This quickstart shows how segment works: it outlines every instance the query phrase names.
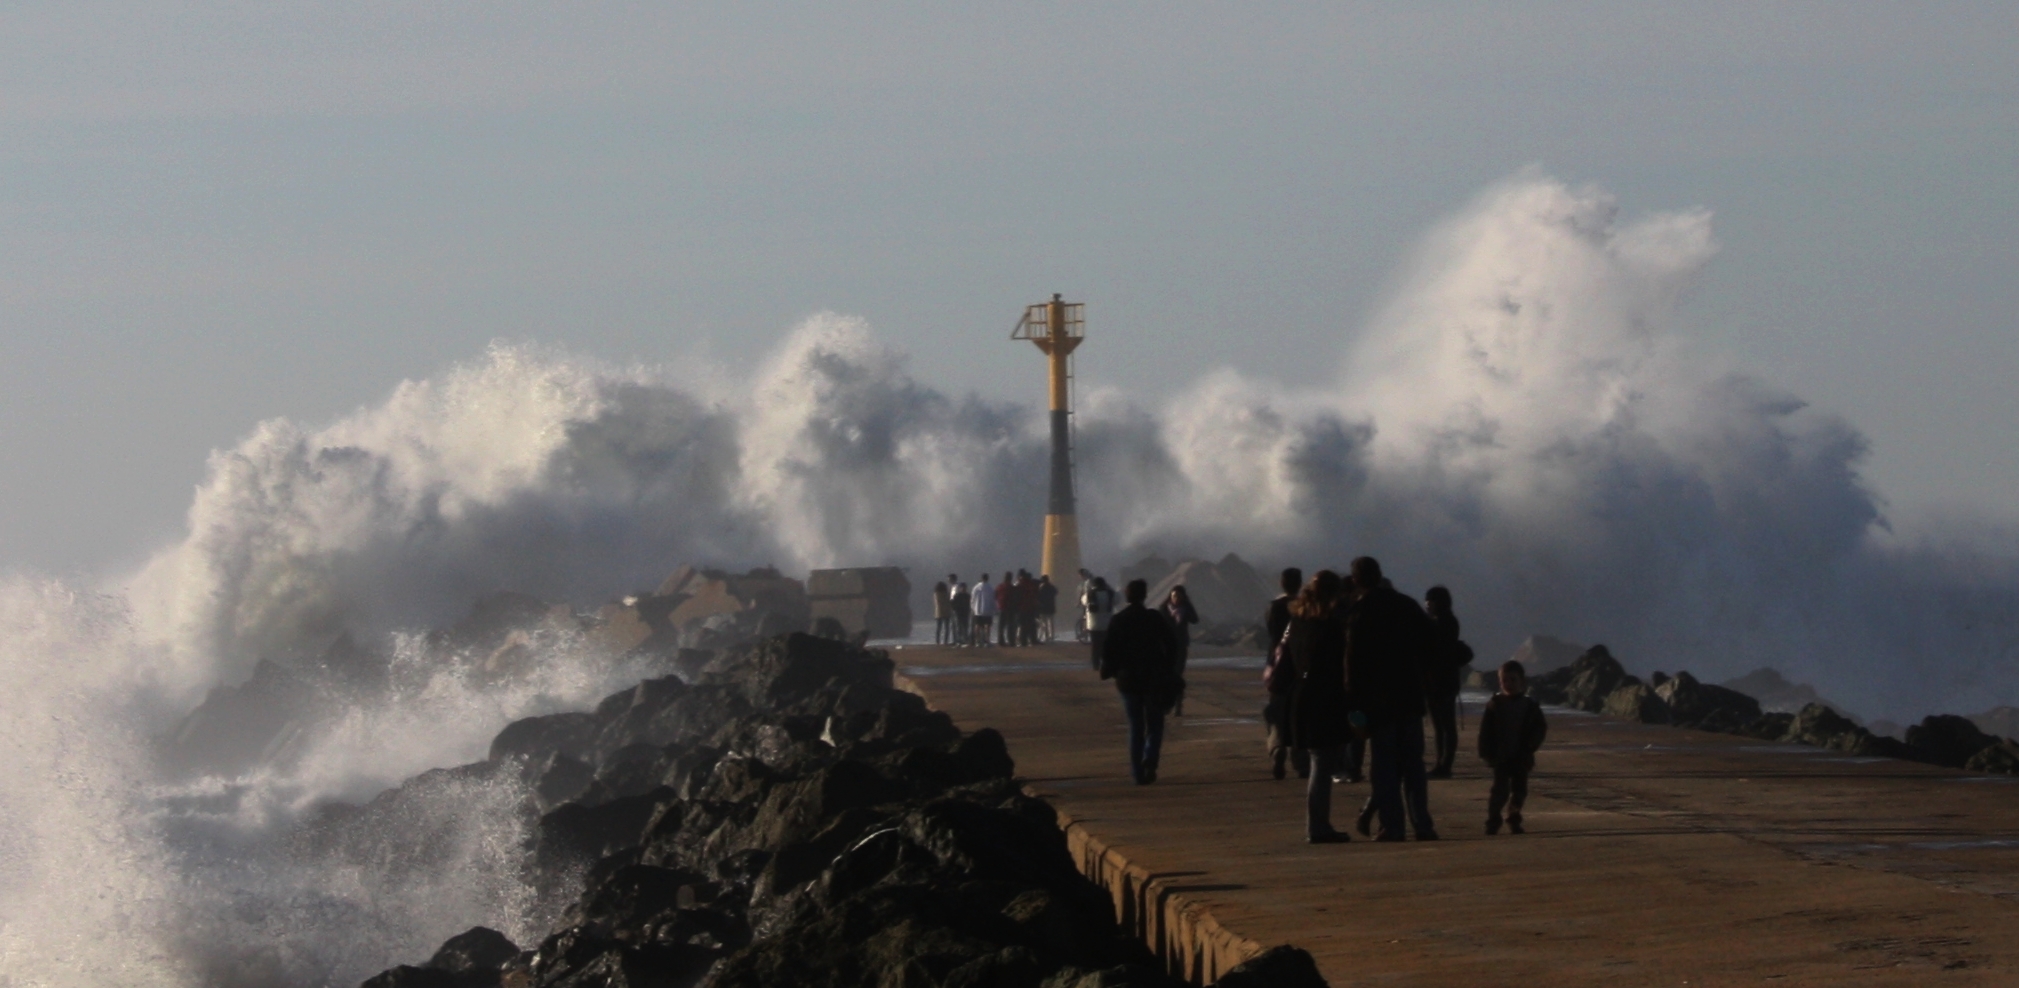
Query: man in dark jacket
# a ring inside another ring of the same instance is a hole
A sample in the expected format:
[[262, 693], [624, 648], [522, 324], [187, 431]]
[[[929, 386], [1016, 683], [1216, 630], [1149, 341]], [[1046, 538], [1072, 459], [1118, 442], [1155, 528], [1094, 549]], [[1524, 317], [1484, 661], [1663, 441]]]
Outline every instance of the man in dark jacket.
[[1429, 619], [1413, 600], [1385, 583], [1378, 561], [1362, 556], [1351, 563], [1352, 601], [1347, 613], [1347, 675], [1350, 707], [1363, 712], [1368, 719], [1372, 805], [1381, 822], [1380, 840], [1403, 840], [1405, 813], [1419, 840], [1438, 839], [1428, 810], [1422, 719], [1425, 714], [1422, 667], [1432, 642]]
[[1114, 679], [1121, 695], [1130, 727], [1130, 764], [1136, 784], [1154, 783], [1162, 741], [1164, 718], [1182, 687], [1176, 669], [1176, 648], [1170, 623], [1162, 614], [1143, 606], [1147, 596], [1146, 580], [1130, 580], [1125, 589], [1126, 606], [1110, 619], [1102, 648], [1101, 678]]

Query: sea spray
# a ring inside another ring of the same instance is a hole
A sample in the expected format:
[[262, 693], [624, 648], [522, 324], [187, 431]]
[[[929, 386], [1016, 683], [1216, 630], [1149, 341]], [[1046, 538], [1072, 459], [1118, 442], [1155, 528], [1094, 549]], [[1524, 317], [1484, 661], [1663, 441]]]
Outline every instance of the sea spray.
[[[1493, 187], [1429, 236], [1404, 268], [1395, 296], [1357, 337], [1342, 333], [1336, 386], [1304, 389], [1219, 370], [1155, 403], [1092, 388], [1078, 421], [1082, 532], [1088, 558], [1109, 569], [1147, 552], [1243, 555], [1313, 568], [1372, 552], [1406, 590], [1448, 584], [1481, 651], [1500, 655], [1537, 630], [1608, 644], [1633, 661], [1734, 676], [1764, 665], [1830, 684], [1833, 695], [1874, 716], [2010, 701], [2014, 622], [1985, 601], [2019, 600], [2008, 565], [1966, 564], [1895, 538], [1858, 471], [1866, 441], [1849, 423], [1726, 365], [1673, 331], [1674, 312], [1716, 251], [1709, 213], [1696, 209], [1622, 222], [1609, 195], [1526, 172]], [[747, 383], [701, 387], [654, 368], [618, 368], [532, 346], [506, 345], [318, 430], [277, 420], [215, 457], [190, 513], [190, 533], [131, 582], [138, 616], [204, 681], [243, 678], [253, 660], [346, 628], [366, 635], [443, 621], [475, 595], [502, 587], [584, 604], [651, 587], [678, 562], [807, 567], [899, 563], [923, 572], [994, 570], [1033, 563], [1044, 485], [1042, 420], [1028, 408], [948, 395], [919, 381], [862, 320], [823, 313], [798, 326]], [[1096, 378], [1103, 345], [1096, 338], [1082, 364]], [[1132, 343], [1110, 339], [1114, 360]]]

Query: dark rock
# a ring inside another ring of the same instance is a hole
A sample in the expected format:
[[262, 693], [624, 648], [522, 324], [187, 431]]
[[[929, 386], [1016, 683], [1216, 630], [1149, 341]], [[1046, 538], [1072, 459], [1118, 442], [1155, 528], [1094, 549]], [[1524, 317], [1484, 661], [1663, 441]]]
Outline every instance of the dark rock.
[[1810, 703], [1794, 716], [1781, 740], [1803, 743], [1862, 756], [1899, 758], [1908, 760], [1929, 761], [1931, 756], [1919, 749], [1892, 738], [1876, 736], [1830, 708], [1820, 703]]
[[1967, 718], [1953, 715], [1933, 715], [1927, 717], [1919, 724], [1907, 728], [1905, 740], [1907, 744], [1926, 752], [1929, 758], [1937, 764], [1962, 768], [1973, 756], [1996, 743], [1998, 739], [1986, 734]]
[[1623, 683], [1606, 697], [1600, 711], [1608, 716], [1649, 724], [1666, 724], [1671, 721], [1668, 707], [1652, 688], [1628, 676]]
[[1759, 718], [1739, 726], [1733, 733], [1762, 740], [1779, 741], [1786, 739], [1793, 725], [1795, 715], [1784, 712], [1765, 712]]
[[1215, 984], [1216, 988], [1327, 988], [1327, 983], [1320, 973], [1311, 955], [1305, 950], [1287, 945], [1278, 945], [1225, 972]]
[[808, 696], [831, 684], [838, 686], [857, 682], [887, 690], [891, 689], [894, 667], [882, 653], [869, 653], [840, 642], [829, 641], [794, 632], [726, 652], [702, 672], [701, 682], [728, 685], [740, 691], [747, 702], [760, 707], [781, 707]]
[[672, 667], [674, 672], [687, 682], [695, 682], [703, 671], [716, 657], [716, 653], [703, 649], [679, 648], [673, 658]]
[[501, 968], [519, 954], [519, 948], [500, 932], [479, 926], [451, 938], [442, 945], [425, 966], [455, 975], [466, 988], [497, 984]]
[[1864, 738], [1869, 736], [1856, 724], [1827, 706], [1812, 701], [1796, 713], [1782, 740], [1845, 751], [1854, 752]]
[[1990, 745], [1973, 755], [1964, 766], [1968, 771], [2012, 775], [2019, 775], [2019, 743], [2009, 739], [1998, 739], [1994, 744]]
[[550, 754], [538, 764], [534, 774], [533, 789], [541, 810], [548, 810], [581, 796], [595, 779], [597, 774], [588, 764], [557, 751]]
[[1607, 698], [1628, 679], [1627, 673], [1618, 661], [1611, 656], [1604, 645], [1594, 645], [1572, 664], [1570, 680], [1564, 688], [1565, 704], [1574, 708], [1596, 713], [1602, 709]]
[[1737, 725], [1747, 723], [1761, 716], [1760, 704], [1750, 697], [1725, 687], [1702, 683], [1685, 670], [1657, 686], [1656, 693], [1667, 705], [1673, 723], [1689, 726], [1703, 726], [1707, 723], [1717, 725], [1707, 729], [1732, 730], [1722, 725]]
[[463, 981], [453, 973], [428, 967], [419, 967], [399, 965], [364, 981], [360, 988], [465, 988]]
[[495, 736], [489, 750], [489, 760], [496, 761], [517, 757], [536, 763], [549, 753], [560, 753], [585, 762], [594, 756], [592, 744], [597, 724], [596, 716], [586, 713], [561, 713], [522, 719], [509, 724]]
[[679, 799], [671, 789], [663, 787], [641, 795], [613, 800], [592, 808], [578, 803], [568, 803], [539, 818], [537, 833], [538, 858], [550, 868], [572, 860], [592, 860], [640, 845], [646, 828], [666, 805]]

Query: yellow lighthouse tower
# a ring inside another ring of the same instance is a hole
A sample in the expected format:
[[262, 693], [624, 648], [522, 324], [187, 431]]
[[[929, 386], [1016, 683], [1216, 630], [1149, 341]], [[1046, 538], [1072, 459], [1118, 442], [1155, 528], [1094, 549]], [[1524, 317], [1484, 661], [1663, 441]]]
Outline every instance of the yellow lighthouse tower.
[[1074, 497], [1071, 407], [1072, 355], [1084, 337], [1083, 303], [1067, 303], [1056, 293], [1049, 302], [1028, 306], [1012, 333], [1012, 339], [1028, 339], [1049, 357], [1050, 424], [1052, 447], [1049, 497], [1043, 537], [1042, 566], [1054, 583], [1068, 588], [1076, 584], [1081, 561]]

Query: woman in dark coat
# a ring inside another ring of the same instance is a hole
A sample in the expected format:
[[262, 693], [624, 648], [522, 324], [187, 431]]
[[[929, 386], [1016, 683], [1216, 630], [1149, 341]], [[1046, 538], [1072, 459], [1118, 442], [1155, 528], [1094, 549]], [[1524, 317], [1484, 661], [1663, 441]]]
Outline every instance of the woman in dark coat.
[[1431, 647], [1424, 666], [1424, 694], [1435, 736], [1435, 762], [1428, 775], [1434, 778], [1451, 778], [1458, 745], [1456, 713], [1458, 698], [1461, 691], [1463, 667], [1471, 661], [1470, 651], [1460, 640], [1460, 624], [1454, 613], [1451, 593], [1444, 586], [1433, 586], [1425, 595], [1425, 609], [1431, 624]]
[[1339, 769], [1344, 745], [1354, 735], [1349, 718], [1346, 672], [1346, 627], [1338, 609], [1344, 583], [1337, 573], [1326, 569], [1316, 574], [1290, 606], [1291, 619], [1286, 642], [1297, 680], [1290, 704], [1290, 730], [1292, 745], [1308, 754], [1310, 772], [1307, 785], [1307, 840], [1313, 843], [1340, 843], [1349, 838], [1330, 824], [1332, 774]]

